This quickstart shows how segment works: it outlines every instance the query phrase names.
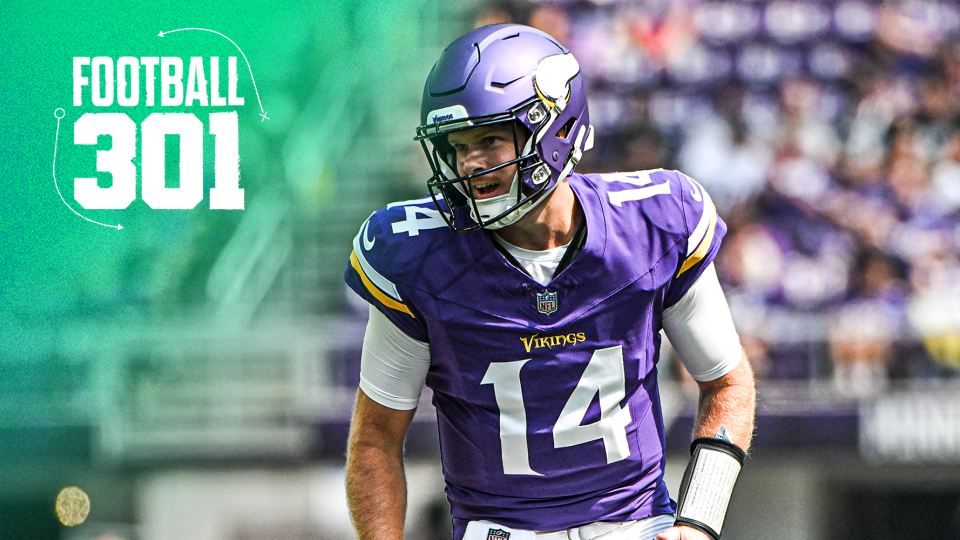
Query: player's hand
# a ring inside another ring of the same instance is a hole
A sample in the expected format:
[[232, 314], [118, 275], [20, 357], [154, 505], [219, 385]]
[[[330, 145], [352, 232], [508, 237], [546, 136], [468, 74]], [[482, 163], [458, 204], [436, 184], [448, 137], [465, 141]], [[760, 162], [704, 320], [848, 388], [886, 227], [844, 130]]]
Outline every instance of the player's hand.
[[701, 531], [690, 527], [680, 526], [675, 526], [664, 531], [657, 535], [656, 540], [711, 540], [710, 537]]

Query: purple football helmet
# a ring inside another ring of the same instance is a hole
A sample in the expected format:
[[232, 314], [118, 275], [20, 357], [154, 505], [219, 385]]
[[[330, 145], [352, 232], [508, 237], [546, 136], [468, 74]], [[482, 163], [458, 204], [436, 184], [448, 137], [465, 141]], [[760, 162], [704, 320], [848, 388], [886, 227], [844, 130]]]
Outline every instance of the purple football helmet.
[[[421, 121], [416, 138], [421, 143], [433, 173], [427, 185], [447, 224], [456, 231], [468, 231], [483, 227], [494, 229], [512, 224], [540, 202], [571, 172], [585, 150], [592, 148], [593, 134], [589, 121], [583, 78], [577, 62], [569, 51], [546, 33], [530, 27], [511, 24], [499, 24], [478, 28], [457, 39], [444, 50], [427, 78], [422, 99]], [[516, 159], [462, 177], [457, 170], [456, 153], [447, 140], [449, 133], [495, 123], [513, 124]], [[517, 172], [508, 194], [487, 199], [474, 199], [471, 184], [477, 177], [516, 164]], [[520, 130], [526, 130], [526, 143], [520, 148]]]

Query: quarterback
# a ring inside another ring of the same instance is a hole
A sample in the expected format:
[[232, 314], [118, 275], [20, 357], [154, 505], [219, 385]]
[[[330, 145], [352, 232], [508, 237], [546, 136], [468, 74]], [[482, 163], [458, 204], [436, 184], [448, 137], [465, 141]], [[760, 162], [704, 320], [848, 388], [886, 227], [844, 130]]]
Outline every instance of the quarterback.
[[[580, 65], [569, 51], [544, 32], [520, 25], [491, 25], [469, 32], [445, 49], [426, 80], [417, 135], [432, 168], [428, 198], [391, 204], [369, 216], [355, 239], [345, 279], [372, 306], [363, 346], [360, 384], [347, 453], [347, 493], [354, 525], [361, 539], [402, 539], [406, 500], [402, 446], [424, 383], [432, 389], [439, 427], [442, 465], [456, 540], [596, 539], [601, 540], [698, 540], [719, 538], [728, 503], [753, 432], [754, 382], [712, 264], [726, 229], [707, 193], [695, 181], [678, 172], [664, 170], [582, 175], [573, 169], [593, 141]], [[656, 376], [662, 328], [700, 388], [691, 459], [674, 501], [664, 485], [665, 437]]]

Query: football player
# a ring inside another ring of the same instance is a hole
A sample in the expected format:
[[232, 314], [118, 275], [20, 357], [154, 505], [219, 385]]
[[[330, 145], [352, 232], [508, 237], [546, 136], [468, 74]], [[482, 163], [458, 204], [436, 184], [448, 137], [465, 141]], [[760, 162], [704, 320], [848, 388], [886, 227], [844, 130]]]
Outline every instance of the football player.
[[[402, 539], [406, 499], [402, 446], [424, 383], [432, 389], [438, 420], [443, 470], [456, 540], [632, 539], [690, 540], [719, 537], [728, 502], [753, 433], [754, 383], [712, 264], [726, 229], [703, 187], [679, 172], [662, 170], [590, 175], [576, 174], [573, 169], [593, 140], [581, 69], [571, 53], [547, 34], [521, 25], [490, 25], [467, 33], [444, 50], [425, 83], [418, 135], [433, 171], [425, 198], [391, 204], [371, 215], [355, 237], [346, 282], [372, 306], [363, 346], [360, 386], [349, 439], [347, 485], [351, 514], [360, 539]], [[664, 484], [665, 436], [656, 380], [662, 328], [701, 388], [691, 458], [675, 503]]]

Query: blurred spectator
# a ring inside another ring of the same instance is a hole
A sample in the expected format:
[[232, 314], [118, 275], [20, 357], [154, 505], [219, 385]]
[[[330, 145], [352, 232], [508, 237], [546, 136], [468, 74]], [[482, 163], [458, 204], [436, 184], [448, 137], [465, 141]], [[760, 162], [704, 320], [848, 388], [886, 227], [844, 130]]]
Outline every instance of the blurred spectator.
[[634, 171], [661, 168], [672, 161], [666, 137], [656, 126], [644, 123], [633, 127], [615, 137], [615, 145], [619, 163], [616, 168], [621, 171]]
[[942, 215], [957, 217], [957, 213], [960, 208], [960, 116], [954, 120], [949, 136], [932, 170], [931, 179], [931, 187], [934, 192], [934, 201]]
[[919, 335], [931, 357], [943, 366], [951, 368], [950, 373], [956, 374], [960, 367], [960, 262], [955, 253], [931, 253], [915, 262], [911, 270], [910, 279], [914, 293], [910, 300], [909, 309], [909, 322], [914, 332]]
[[839, 138], [835, 127], [831, 122], [830, 112], [825, 106], [823, 89], [816, 81], [806, 78], [792, 77], [782, 82], [780, 89], [780, 96], [783, 114], [782, 124], [783, 128], [780, 144], [781, 148], [788, 148], [826, 168], [834, 167], [838, 158]]
[[535, 8], [530, 14], [528, 22], [529, 26], [539, 29], [554, 37], [561, 43], [567, 43], [569, 37], [570, 21], [567, 13], [562, 5], [545, 4]]
[[894, 360], [895, 344], [906, 335], [906, 303], [908, 294], [903, 273], [899, 269], [895, 259], [877, 250], [866, 250], [857, 262], [851, 288], [851, 300], [840, 305], [831, 313], [829, 328], [830, 349], [833, 360], [833, 381], [839, 391], [855, 395], [867, 395], [885, 388], [889, 370]]
[[702, 183], [711, 195], [723, 216], [749, 201], [761, 191], [767, 181], [773, 157], [773, 150], [765, 139], [751, 134], [742, 116], [742, 88], [729, 86], [720, 91], [715, 101], [716, 113], [702, 116], [690, 122], [685, 131], [685, 141], [680, 150], [678, 161], [679, 168]]
[[732, 223], [730, 232], [717, 259], [718, 274], [725, 285], [725, 291], [741, 341], [753, 365], [754, 370], [758, 377], [764, 378], [770, 375], [769, 354], [771, 336], [767, 334], [764, 314], [768, 304], [779, 292], [784, 263], [784, 254], [771, 232], [764, 226], [754, 222], [749, 222], [739, 227]]
[[957, 7], [946, 3], [922, 2], [905, 2], [886, 0], [880, 9], [880, 21], [877, 36], [882, 43], [897, 53], [922, 57], [932, 56], [947, 33], [955, 32], [957, 28]]
[[485, 25], [523, 22], [528, 8], [524, 2], [509, 0], [498, 0], [481, 6], [474, 18], [474, 27], [478, 28]]

